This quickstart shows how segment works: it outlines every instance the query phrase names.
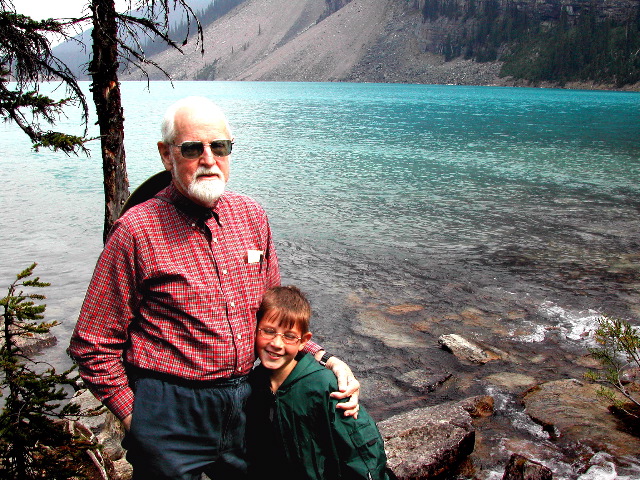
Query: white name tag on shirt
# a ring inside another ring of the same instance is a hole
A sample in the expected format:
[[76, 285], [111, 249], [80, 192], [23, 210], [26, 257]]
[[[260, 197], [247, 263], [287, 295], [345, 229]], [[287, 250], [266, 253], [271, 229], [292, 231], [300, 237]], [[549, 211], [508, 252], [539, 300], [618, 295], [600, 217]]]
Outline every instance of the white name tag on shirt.
[[260, 250], [248, 250], [247, 253], [247, 263], [251, 264], [254, 263], [260, 263], [264, 255], [264, 252]]

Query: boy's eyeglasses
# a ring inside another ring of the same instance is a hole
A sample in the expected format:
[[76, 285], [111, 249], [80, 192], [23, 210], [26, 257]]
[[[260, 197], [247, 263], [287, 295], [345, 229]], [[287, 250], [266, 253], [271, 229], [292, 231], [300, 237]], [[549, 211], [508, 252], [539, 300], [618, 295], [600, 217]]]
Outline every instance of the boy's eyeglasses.
[[289, 332], [285, 333], [280, 333], [271, 328], [258, 328], [259, 333], [261, 337], [269, 340], [273, 340], [277, 335], [281, 336], [284, 343], [286, 344], [293, 345], [299, 342], [303, 338], [297, 336], [294, 334]]
[[230, 140], [222, 139], [224, 140], [214, 140], [210, 143], [204, 143], [200, 141], [187, 141], [180, 144], [171, 144], [172, 146], [179, 147], [181, 151], [181, 155], [185, 158], [190, 159], [194, 159], [200, 157], [204, 152], [204, 148], [208, 145], [212, 151], [212, 155], [216, 157], [224, 157], [231, 154], [233, 142]]

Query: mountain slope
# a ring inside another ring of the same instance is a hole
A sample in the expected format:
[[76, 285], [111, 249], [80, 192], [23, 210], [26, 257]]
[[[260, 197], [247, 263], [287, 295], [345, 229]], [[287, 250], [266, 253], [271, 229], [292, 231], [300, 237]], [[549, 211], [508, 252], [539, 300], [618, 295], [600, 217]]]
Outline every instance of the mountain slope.
[[[480, 64], [463, 60], [445, 63], [441, 56], [427, 53], [420, 47], [415, 33], [422, 21], [420, 10], [408, 8], [406, 3], [392, 0], [353, 0], [332, 13], [328, 4], [319, 0], [246, 0], [229, 14], [205, 27], [205, 53], [202, 57], [197, 49], [185, 49], [185, 56], [168, 50], [151, 58], [169, 72], [174, 80], [200, 79], [205, 80], [348, 81], [383, 82], [480, 84], [488, 85], [505, 83], [498, 77], [499, 63]], [[151, 79], [163, 79], [159, 72], [151, 72]], [[140, 79], [130, 74], [125, 79]]]
[[[184, 55], [174, 51], [164, 51], [152, 57], [175, 80], [332, 81], [424, 83], [476, 85], [536, 85], [586, 87], [622, 88], [640, 90], [640, 57], [637, 52], [640, 45], [640, 10], [636, 0], [290, 0], [245, 0], [227, 14], [205, 27], [205, 54], [201, 55], [198, 48], [186, 46]], [[504, 69], [520, 80], [499, 77], [504, 62]], [[165, 79], [158, 71], [149, 73], [152, 79]], [[121, 78], [131, 80], [141, 78], [130, 75]], [[573, 61], [581, 53], [580, 62]]]
[[311, 26], [295, 38], [275, 51], [272, 58], [264, 58], [236, 77], [240, 80], [261, 80], [294, 79], [320, 81], [328, 81], [345, 80], [366, 53], [368, 46], [375, 43], [387, 20], [389, 0], [354, 0], [319, 23]]

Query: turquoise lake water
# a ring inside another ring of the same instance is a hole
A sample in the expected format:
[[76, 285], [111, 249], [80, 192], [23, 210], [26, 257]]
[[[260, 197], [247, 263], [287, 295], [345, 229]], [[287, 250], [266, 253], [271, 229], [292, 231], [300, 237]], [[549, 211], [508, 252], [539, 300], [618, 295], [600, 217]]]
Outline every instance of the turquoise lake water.
[[[439, 333], [457, 333], [530, 356], [548, 356], [540, 369], [549, 379], [577, 375], [571, 362], [590, 344], [588, 335], [600, 313], [614, 314], [640, 324], [640, 95], [632, 93], [516, 88], [373, 84], [206, 82], [123, 83], [127, 164], [132, 189], [162, 168], [156, 149], [160, 119], [167, 105], [186, 95], [205, 95], [220, 104], [227, 113], [236, 137], [229, 188], [257, 198], [269, 213], [282, 266], [284, 283], [295, 283], [308, 293], [315, 308], [314, 329], [320, 342], [347, 359], [369, 386], [370, 409], [380, 417], [391, 413], [396, 399], [407, 394], [393, 380], [419, 369], [435, 372], [457, 367], [436, 345]], [[14, 125], [0, 126], [0, 166], [4, 179], [0, 195], [0, 279], [5, 286], [15, 273], [34, 261], [40, 262], [36, 273], [54, 285], [48, 289], [48, 318], [63, 322], [56, 330], [60, 344], [47, 354], [53, 365], [68, 365], [64, 351], [100, 248], [103, 218], [101, 162], [96, 145], [92, 159], [43, 151], [36, 153]], [[58, 126], [80, 132], [78, 114], [72, 111]], [[457, 396], [450, 390], [425, 403]]]
[[[511, 88], [377, 84], [205, 82], [153, 83], [123, 83], [127, 163], [132, 189], [161, 168], [156, 149], [159, 119], [170, 102], [187, 95], [207, 95], [226, 110], [236, 135], [230, 188], [257, 198], [267, 209], [278, 241], [285, 282], [295, 282], [323, 296], [335, 295], [328, 305], [343, 304], [351, 292], [369, 292], [380, 301], [412, 301], [437, 305], [437, 290], [446, 283], [459, 282], [481, 286], [504, 274], [508, 280], [495, 280], [494, 288], [544, 289], [545, 298], [564, 308], [614, 309], [614, 313], [634, 314], [612, 283], [601, 277], [614, 262], [628, 263], [627, 277], [639, 268], [638, 254], [640, 190], [640, 95], [630, 93]], [[5, 179], [0, 198], [2, 252], [0, 278], [4, 280], [33, 260], [40, 262], [40, 274], [65, 291], [64, 307], [50, 302], [50, 311], [70, 328], [101, 244], [102, 207], [101, 162], [97, 153], [90, 159], [46, 152], [32, 153], [26, 138], [11, 124], [0, 126], [0, 162]], [[593, 304], [582, 298], [573, 306], [571, 290], [594, 289]], [[60, 126], [78, 131], [79, 116], [72, 111]], [[462, 299], [448, 298], [448, 304]]]

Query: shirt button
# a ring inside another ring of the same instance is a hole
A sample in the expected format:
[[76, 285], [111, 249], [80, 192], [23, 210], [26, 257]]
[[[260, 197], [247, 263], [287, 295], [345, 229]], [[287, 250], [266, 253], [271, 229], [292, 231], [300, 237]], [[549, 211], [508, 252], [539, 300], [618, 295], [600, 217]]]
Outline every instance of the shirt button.
[[227, 269], [223, 269], [222, 272], [225, 276], [228, 272]]
[[190, 225], [195, 228], [196, 227], [196, 223], [195, 222]]
[[212, 239], [213, 243], [218, 243], [218, 239], [215, 237]]
[[235, 307], [235, 302], [231, 301], [233, 302], [230, 302], [230, 306], [233, 307]]
[[239, 340], [242, 339], [242, 335], [240, 334], [238, 334], [237, 337]]

